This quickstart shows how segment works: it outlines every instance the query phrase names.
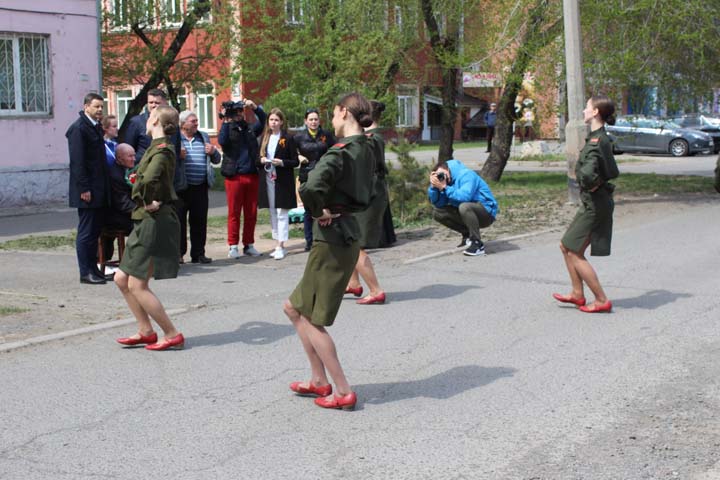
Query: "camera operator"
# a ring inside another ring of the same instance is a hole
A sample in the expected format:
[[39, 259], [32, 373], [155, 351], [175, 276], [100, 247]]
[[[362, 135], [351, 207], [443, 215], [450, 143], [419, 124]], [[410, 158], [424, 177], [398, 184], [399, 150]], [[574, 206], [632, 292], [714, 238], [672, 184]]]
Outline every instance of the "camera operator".
[[[261, 255], [254, 247], [254, 231], [256, 226], [259, 179], [256, 164], [259, 160], [259, 145], [257, 139], [262, 133], [267, 117], [262, 108], [249, 99], [237, 102], [224, 102], [220, 117], [224, 120], [217, 140], [223, 149], [223, 158], [221, 166], [221, 173], [225, 178], [225, 186], [228, 208], [228, 230], [229, 258], [238, 258], [244, 255], [257, 256]], [[243, 249], [242, 253], [238, 251], [240, 219], [241, 212], [244, 216], [242, 237]], [[251, 125], [244, 118], [245, 109], [253, 110], [257, 121]]]
[[485, 255], [485, 249], [480, 237], [480, 228], [485, 228], [491, 225], [494, 221], [498, 211], [498, 205], [487, 183], [475, 172], [467, 168], [459, 160], [449, 160], [436, 165], [430, 175], [430, 186], [428, 190], [429, 199], [434, 208], [433, 215], [435, 220], [453, 230], [462, 234], [462, 241], [458, 247], [467, 247], [463, 254], [471, 256]]

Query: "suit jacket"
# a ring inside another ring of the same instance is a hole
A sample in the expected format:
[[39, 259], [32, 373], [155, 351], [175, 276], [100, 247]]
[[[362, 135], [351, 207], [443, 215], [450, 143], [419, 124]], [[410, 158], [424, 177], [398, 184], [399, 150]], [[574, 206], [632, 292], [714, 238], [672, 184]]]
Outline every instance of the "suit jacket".
[[[299, 164], [297, 149], [292, 136], [288, 135], [287, 132], [281, 132], [279, 143], [276, 148], [274, 158], [283, 161], [283, 166], [276, 166], [275, 169], [277, 177], [275, 183], [275, 208], [291, 209], [297, 207], [297, 200], [294, 170]], [[258, 158], [257, 164], [260, 175], [258, 202], [258, 208], [269, 208], [267, 190], [266, 171]]]
[[[70, 170], [69, 187], [69, 206], [76, 208], [103, 208], [110, 205], [110, 189], [103, 132], [99, 122], [95, 127], [82, 110], [77, 120], [67, 129], [66, 136], [68, 142]], [[91, 202], [84, 202], [80, 197], [80, 193], [91, 191]]]

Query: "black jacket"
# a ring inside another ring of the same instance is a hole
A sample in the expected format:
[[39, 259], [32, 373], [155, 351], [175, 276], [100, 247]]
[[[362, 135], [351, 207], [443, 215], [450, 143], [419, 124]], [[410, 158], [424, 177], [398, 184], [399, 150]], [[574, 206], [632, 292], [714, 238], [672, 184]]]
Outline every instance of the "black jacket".
[[257, 138], [262, 134], [267, 116], [259, 105], [254, 112], [258, 120], [252, 126], [244, 122], [227, 122], [223, 123], [218, 136], [218, 141], [223, 150], [223, 158], [221, 168], [221, 172], [224, 176], [229, 177], [239, 174], [258, 174], [256, 164], [259, 160], [259, 147]]
[[110, 181], [111, 187], [111, 206], [113, 210], [125, 213], [129, 215], [134, 210], [136, 206], [135, 202], [131, 198], [132, 187], [128, 185], [125, 179], [126, 168], [118, 163], [113, 163], [109, 168]]
[[299, 180], [302, 184], [307, 180], [309, 171], [311, 171], [322, 156], [327, 152], [330, 147], [336, 143], [334, 135], [328, 131], [319, 128], [317, 134], [313, 139], [306, 128], [294, 136], [294, 141], [297, 147], [299, 154], [308, 158], [309, 162], [300, 166], [299, 173]]
[[[273, 157], [283, 161], [283, 166], [279, 166], [275, 167], [276, 176], [275, 185], [275, 208], [292, 209], [297, 207], [297, 200], [294, 170], [299, 164], [297, 150], [292, 137], [283, 131]], [[258, 208], [269, 208], [269, 203], [267, 191], [266, 172], [258, 159], [257, 167], [260, 172], [260, 176], [258, 200]]]
[[[110, 205], [110, 188], [102, 126], [98, 123], [95, 127], [82, 110], [77, 120], [67, 129], [66, 136], [68, 142], [70, 166], [69, 191], [69, 206], [76, 208], [103, 208]], [[91, 202], [84, 202], [80, 197], [80, 193], [91, 191]]]

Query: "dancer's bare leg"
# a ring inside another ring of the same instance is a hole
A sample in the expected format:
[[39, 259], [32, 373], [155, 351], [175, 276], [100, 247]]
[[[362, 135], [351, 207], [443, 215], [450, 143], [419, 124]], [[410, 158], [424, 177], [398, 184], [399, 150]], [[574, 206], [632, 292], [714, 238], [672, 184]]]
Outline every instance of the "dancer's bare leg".
[[114, 277], [114, 281], [121, 292], [129, 308], [137, 321], [138, 327], [138, 333], [129, 338], [140, 339], [141, 335], [147, 336], [154, 332], [148, 314], [130, 291], [128, 284], [129, 276], [124, 272], [120, 270], [116, 270]]
[[[309, 338], [308, 330], [313, 328], [308, 319], [302, 316], [292, 305], [287, 299], [283, 306], [284, 313], [286, 314], [295, 328], [300, 339], [307, 356], [310, 363], [312, 376], [311, 381], [315, 386], [323, 386], [329, 383], [324, 365], [314, 348]], [[309, 385], [302, 385], [308, 388]]]
[[368, 286], [370, 292], [370, 296], [376, 296], [383, 292], [380, 286], [371, 260], [365, 251], [361, 249], [359, 254], [354, 273], [357, 272], [362, 278]]
[[[179, 334], [160, 301], [149, 288], [149, 280], [144, 280], [133, 276], [129, 276], [128, 285], [129, 290], [143, 310], [154, 320], [156, 321], [163, 331], [166, 338], [171, 338]], [[153, 268], [151, 266], [149, 270], [148, 279], [151, 277]]]
[[313, 347], [329, 372], [336, 386], [336, 395], [343, 396], [350, 394], [351, 390], [339, 361], [334, 342], [325, 328], [321, 326], [310, 324], [310, 329], [308, 329], [309, 337]]
[[572, 266], [577, 274], [593, 293], [595, 297], [594, 305], [598, 305], [605, 304], [608, 300], [608, 299], [599, 281], [597, 274], [585, 256], [585, 252], [589, 243], [589, 238], [579, 253], [568, 251], [568, 257]]
[[571, 298], [578, 299], [584, 298], [584, 291], [582, 279], [576, 270], [574, 265], [571, 260], [569, 256], [570, 251], [561, 243], [560, 247], [572, 285], [572, 291], [570, 295]]

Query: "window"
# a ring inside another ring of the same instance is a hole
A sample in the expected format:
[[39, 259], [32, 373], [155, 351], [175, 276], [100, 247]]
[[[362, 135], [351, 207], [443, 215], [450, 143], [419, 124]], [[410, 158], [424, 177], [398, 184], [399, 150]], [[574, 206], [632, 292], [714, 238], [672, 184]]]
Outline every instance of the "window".
[[51, 109], [49, 59], [47, 45], [47, 37], [36, 35], [21, 35], [0, 33], [0, 115], [18, 115], [31, 114], [49, 115]]
[[397, 93], [397, 127], [411, 127], [418, 126], [419, 121], [418, 110], [418, 103], [419, 101], [416, 88], [412, 87], [399, 87]]
[[132, 90], [121, 90], [116, 92], [117, 114], [119, 124], [122, 124], [123, 121], [128, 112], [130, 103], [133, 99]]
[[161, 0], [160, 5], [161, 10], [160, 12], [161, 18], [163, 18], [166, 24], [178, 26], [183, 22], [183, 0]]
[[285, 0], [286, 20], [288, 24], [303, 24], [303, 0]]
[[101, 94], [104, 100], [103, 105], [103, 117], [107, 116], [109, 113], [108, 90], [102, 90]]
[[215, 123], [216, 107], [214, 94], [211, 86], [204, 86], [198, 88], [195, 93], [195, 113], [197, 114], [200, 130], [208, 131], [212, 131], [216, 130]]
[[188, 99], [187, 90], [184, 88], [180, 88], [178, 91], [177, 98], [179, 106], [179, 112], [184, 112], [182, 111], [188, 110]]

